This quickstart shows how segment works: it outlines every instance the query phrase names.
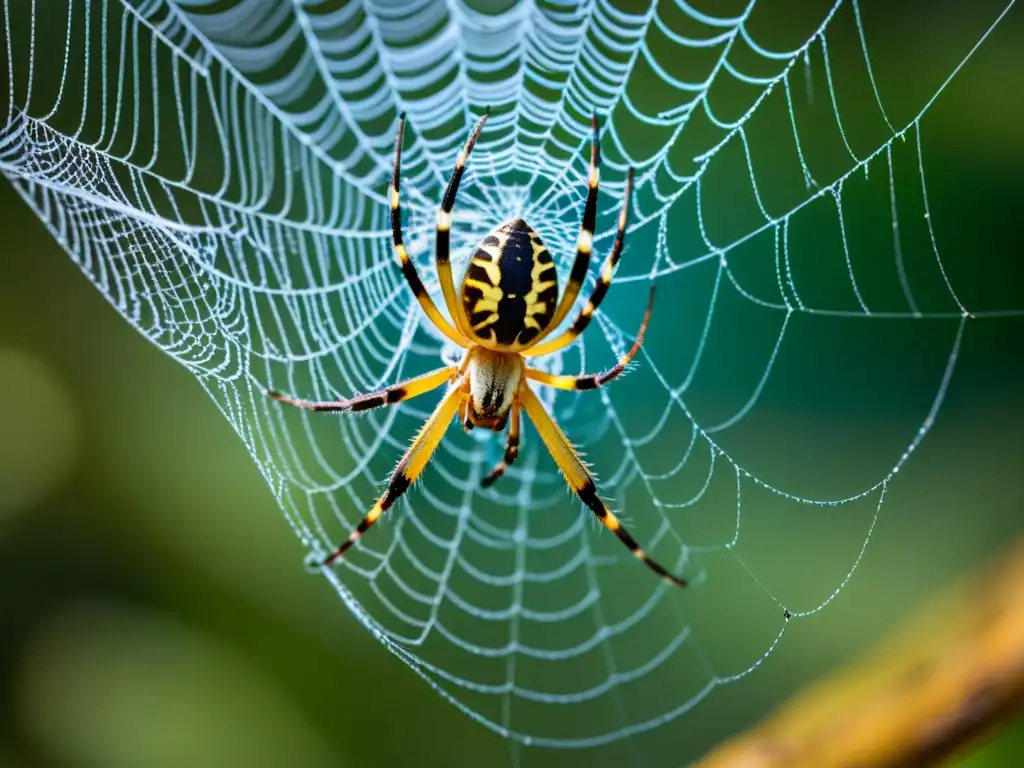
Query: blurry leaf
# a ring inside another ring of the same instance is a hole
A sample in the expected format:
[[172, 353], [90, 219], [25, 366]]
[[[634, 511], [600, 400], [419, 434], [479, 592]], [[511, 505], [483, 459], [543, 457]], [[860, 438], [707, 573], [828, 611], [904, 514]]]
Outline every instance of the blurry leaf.
[[35, 637], [22, 668], [21, 706], [27, 729], [47, 755], [64, 765], [118, 768], [205, 766], [258, 768], [262, 766], [336, 766], [341, 764], [285, 697], [254, 668], [211, 639], [153, 615], [116, 605], [82, 605], [56, 617]]
[[30, 354], [12, 348], [0, 348], [0, 422], [3, 438], [0, 442], [0, 517], [28, 508], [55, 490], [66, 477], [72, 466], [79, 441], [77, 418], [67, 391], [43, 362]]

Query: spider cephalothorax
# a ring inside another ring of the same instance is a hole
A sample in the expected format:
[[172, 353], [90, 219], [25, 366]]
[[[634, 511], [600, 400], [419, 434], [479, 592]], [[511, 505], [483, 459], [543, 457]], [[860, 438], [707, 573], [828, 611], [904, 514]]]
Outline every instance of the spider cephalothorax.
[[561, 350], [582, 334], [608, 290], [623, 249], [633, 177], [632, 168], [627, 175], [624, 202], [618, 221], [617, 235], [594, 290], [568, 330], [550, 340], [543, 341], [567, 317], [581, 289], [590, 262], [596, 218], [600, 156], [596, 119], [592, 119], [593, 136], [588, 188], [574, 263], [560, 301], [554, 261], [539, 237], [522, 218], [514, 218], [495, 228], [483, 239], [471, 259], [457, 298], [452, 274], [449, 251], [452, 210], [467, 160], [486, 121], [485, 113], [460, 154], [437, 216], [436, 260], [438, 276], [446, 306], [454, 322], [447, 321], [430, 298], [404, 246], [402, 236], [400, 198], [400, 163], [405, 117], [401, 117], [396, 144], [393, 178], [389, 196], [394, 249], [400, 268], [423, 311], [440, 332], [466, 351], [461, 362], [401, 383], [380, 392], [331, 402], [308, 402], [270, 393], [275, 399], [314, 411], [360, 411], [401, 402], [449, 383], [449, 388], [392, 474], [388, 487], [350, 536], [321, 563], [325, 567], [337, 561], [418, 478], [456, 414], [467, 430], [476, 426], [500, 432], [508, 428], [505, 456], [481, 482], [486, 486], [498, 479], [518, 456], [521, 412], [525, 411], [572, 490], [637, 558], [669, 583], [684, 587], [687, 581], [672, 574], [646, 554], [599, 497], [593, 479], [570, 442], [530, 388], [528, 381], [565, 390], [597, 389], [620, 375], [639, 350], [650, 316], [655, 292], [652, 286], [646, 312], [632, 347], [616, 366], [604, 373], [580, 376], [556, 376], [527, 366], [527, 359]]

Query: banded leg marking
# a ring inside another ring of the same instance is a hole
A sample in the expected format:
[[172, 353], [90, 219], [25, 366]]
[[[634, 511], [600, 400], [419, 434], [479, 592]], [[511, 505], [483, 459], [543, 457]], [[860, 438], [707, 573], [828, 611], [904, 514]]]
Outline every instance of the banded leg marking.
[[273, 391], [266, 393], [272, 398], [281, 402], [311, 411], [328, 412], [357, 412], [394, 404], [410, 399], [439, 387], [457, 373], [455, 366], [440, 369], [405, 381], [377, 392], [340, 400], [319, 402], [291, 398]]
[[628, 221], [630, 202], [632, 194], [634, 171], [630, 167], [626, 179], [623, 204], [618, 221], [617, 235], [612, 249], [604, 263], [597, 283], [591, 295], [569, 329], [563, 334], [542, 344], [535, 346], [522, 354], [530, 357], [548, 354], [563, 348], [580, 336], [589, 324], [594, 314], [606, 295], [614, 277], [624, 247], [625, 233]]
[[546, 329], [537, 336], [534, 344], [556, 328], [565, 319], [576, 299], [587, 275], [592, 251], [594, 231], [596, 224], [598, 193], [600, 174], [600, 146], [596, 114], [592, 114], [591, 119], [592, 140], [590, 166], [588, 177], [588, 191], [578, 239], [576, 254], [566, 286], [566, 289]]
[[321, 563], [322, 567], [330, 566], [345, 554], [352, 545], [402, 496], [421, 474], [444, 434], [459, 406], [466, 396], [461, 388], [453, 388], [445, 396], [425, 423], [408, 450], [395, 468], [385, 492], [371, 508], [348, 538]]
[[520, 389], [519, 398], [528, 415], [533, 422], [545, 445], [570, 487], [606, 528], [614, 533], [636, 558], [669, 584], [680, 587], [687, 586], [686, 580], [671, 573], [660, 564], [648, 556], [614, 514], [599, 497], [593, 478], [580, 459], [567, 437], [548, 414], [539, 400], [525, 383]]
[[468, 324], [457, 298], [450, 260], [450, 231], [452, 223], [452, 211], [468, 158], [476, 143], [488, 116], [486, 109], [465, 146], [458, 156], [454, 170], [448, 184], [437, 216], [436, 229], [436, 267], [445, 303], [451, 316], [462, 334], [468, 336]]
[[577, 376], [559, 375], [557, 376], [527, 367], [526, 376], [530, 379], [545, 385], [564, 390], [586, 390], [595, 389], [606, 384], [619, 376], [632, 361], [641, 347], [650, 319], [653, 307], [655, 289], [652, 285], [650, 290], [648, 304], [640, 327], [636, 335], [634, 343], [631, 348], [619, 361], [614, 367], [602, 373]]
[[509, 431], [503, 459], [496, 464], [491, 473], [481, 480], [481, 487], [488, 487], [504, 474], [507, 469], [518, 457], [520, 442], [520, 406], [515, 402], [511, 407]]
[[401, 114], [396, 140], [395, 155], [392, 180], [389, 191], [389, 201], [391, 212], [391, 225], [395, 255], [403, 275], [419, 304], [434, 326], [455, 343], [464, 348], [468, 348], [469, 343], [462, 333], [455, 329], [439, 311], [428, 294], [403, 243], [400, 198], [400, 170], [401, 154], [405, 123], [405, 113]]

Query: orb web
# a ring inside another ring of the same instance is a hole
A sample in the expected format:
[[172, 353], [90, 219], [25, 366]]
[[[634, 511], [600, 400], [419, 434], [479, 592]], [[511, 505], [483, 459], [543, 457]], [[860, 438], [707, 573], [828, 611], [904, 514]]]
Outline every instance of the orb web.
[[[538, 392], [576, 443], [589, 452], [603, 492], [649, 552], [693, 582], [687, 591], [672, 590], [638, 567], [569, 494], [529, 426], [521, 459], [493, 489], [478, 486], [502, 449], [496, 437], [451, 428], [423, 479], [327, 577], [346, 607], [395, 655], [476, 721], [520, 744], [578, 748], [610, 744], [677, 720], [721, 687], [751, 673], [779, 646], [791, 624], [828, 606], [851, 578], [869, 542], [890, 484], [935, 422], [971, 322], [1023, 313], [958, 291], [932, 217], [922, 137], [932, 105], [1012, 8], [996, 8], [912, 109], [894, 109], [870, 58], [871, 22], [885, 24], [885, 12], [849, 3], [807, 5], [778, 22], [768, 1], [704, 12], [690, 3], [510, 2], [497, 9], [470, 2], [203, 0], [65, 3], [43, 15], [40, 2], [3, 2], [9, 110], [0, 137], [0, 168], [86, 276], [130, 324], [192, 372], [240, 436], [310, 558], [328, 552], [354, 528], [435, 400], [429, 395], [383, 411], [339, 418], [288, 410], [264, 397], [268, 388], [315, 400], [368, 392], [457, 359], [457, 351], [424, 320], [392, 259], [385, 193], [399, 112], [408, 112], [403, 191], [407, 245], [436, 303], [443, 307], [432, 261], [435, 216], [442, 188], [469, 129], [486, 106], [491, 116], [472, 158], [455, 210], [452, 260], [458, 277], [475, 242], [496, 223], [520, 214], [541, 233], [565, 279], [575, 243], [585, 184], [590, 111], [602, 116], [603, 173], [596, 254], [610, 248], [627, 166], [638, 174], [626, 254], [609, 298], [582, 340], [538, 365], [567, 373], [599, 370], [629, 347], [650, 282], [660, 296], [641, 362], [614, 386], [584, 395]], [[870, 368], [881, 346], [914, 348], [928, 338], [899, 435], [877, 439], [875, 465], [840, 472], [842, 441], [813, 443], [832, 472], [797, 478], [785, 470], [795, 438], [777, 420], [781, 391], [827, 386], [831, 367], [875, 375], [872, 387], [896, 386], [897, 372]], [[826, 554], [786, 546], [785, 528], [820, 525]], [[701, 640], [740, 614], [758, 618], [756, 631], [739, 620], [731, 644]], [[743, 429], [768, 423], [784, 448], [752, 444]], [[63, 67], [40, 67], [59, 53]]]

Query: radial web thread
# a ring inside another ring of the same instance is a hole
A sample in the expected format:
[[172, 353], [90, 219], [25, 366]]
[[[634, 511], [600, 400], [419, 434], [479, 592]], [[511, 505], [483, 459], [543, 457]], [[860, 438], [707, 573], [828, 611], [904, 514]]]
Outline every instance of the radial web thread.
[[[385, 195], [399, 112], [409, 113], [402, 189], [407, 245], [435, 301], [442, 305], [433, 262], [434, 222], [441, 191], [470, 126], [489, 105], [491, 117], [475, 151], [456, 206], [452, 243], [456, 277], [481, 234], [512, 215], [523, 215], [544, 237], [564, 280], [573, 254], [585, 185], [590, 110], [602, 115], [603, 174], [595, 262], [610, 248], [627, 166], [637, 169], [628, 247], [610, 298], [582, 340], [538, 364], [554, 372], [598, 371], [631, 344], [650, 280], [660, 287], [648, 344], [630, 375], [597, 393], [542, 395], [570, 436], [590, 453], [601, 488], [647, 550], [693, 582], [687, 591], [672, 590], [646, 574], [570, 497], [534, 433], [527, 428], [522, 458], [493, 489], [478, 486], [502, 450], [500, 438], [451, 429], [422, 482], [327, 576], [345, 605], [387, 648], [473, 719], [520, 744], [578, 748], [613, 742], [680, 718], [716, 689], [757, 669], [795, 621], [828, 606], [852, 576], [867, 546], [889, 485], [933, 425], [971, 323], [1023, 314], [1019, 307], [977, 306], [957, 291], [932, 220], [922, 136], [931, 106], [1014, 5], [995, 8], [928, 94], [901, 118], [892, 110], [869, 56], [872, 14], [852, 2], [808, 6], [799, 19], [773, 24], [770, 1], [713, 16], [682, 0], [653, 3], [523, 1], [489, 12], [468, 1], [115, 0], [43, 4], [3, 0], [10, 105], [0, 135], [0, 168], [84, 273], [129, 323], [193, 373], [243, 440], [310, 557], [320, 557], [353, 530], [434, 401], [432, 396], [361, 416], [327, 416], [284, 409], [263, 395], [270, 388], [308, 399], [330, 399], [375, 389], [457, 359], [457, 352], [423, 319], [392, 258]], [[944, 339], [912, 422], [867, 481], [841, 492], [797, 492], [748, 461], [735, 435], [761, 406], [794, 336], [840, 327], [858, 335], [870, 323]], [[776, 509], [810, 510], [841, 527], [848, 542], [841, 566], [804, 588], [784, 588], [746, 555], [749, 516]], [[771, 628], [723, 658], [700, 639], [705, 616], [690, 604], [720, 580]], [[860, 243], [847, 195], [868, 198], [887, 248]], [[705, 373], [732, 357], [742, 392], [709, 399]], [[65, 62], [43, 74], [40, 58]], [[723, 340], [750, 335], [723, 353]]]

